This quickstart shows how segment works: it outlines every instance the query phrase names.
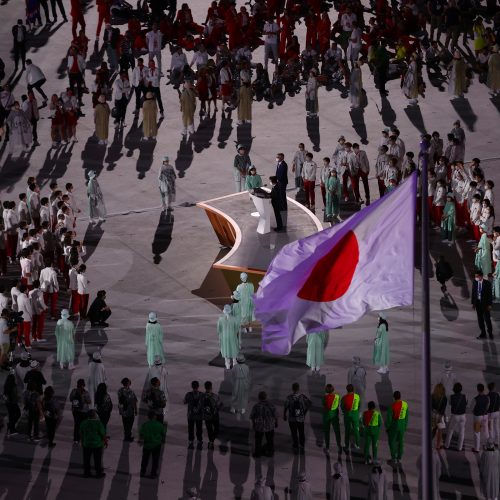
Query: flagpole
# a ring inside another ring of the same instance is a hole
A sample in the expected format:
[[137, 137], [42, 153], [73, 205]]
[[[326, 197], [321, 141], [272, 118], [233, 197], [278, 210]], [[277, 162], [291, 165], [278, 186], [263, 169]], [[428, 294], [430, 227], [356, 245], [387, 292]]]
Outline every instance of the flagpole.
[[420, 145], [421, 173], [421, 262], [422, 288], [422, 355], [421, 368], [422, 372], [421, 381], [422, 408], [421, 437], [422, 459], [421, 457], [422, 500], [433, 500], [433, 465], [431, 423], [431, 359], [429, 281], [429, 221], [428, 198], [428, 157], [429, 143], [426, 138], [422, 138]]

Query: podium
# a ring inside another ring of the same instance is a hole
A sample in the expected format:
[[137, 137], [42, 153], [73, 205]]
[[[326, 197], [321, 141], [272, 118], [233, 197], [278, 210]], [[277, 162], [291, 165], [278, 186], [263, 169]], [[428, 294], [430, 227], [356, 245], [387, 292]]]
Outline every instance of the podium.
[[270, 233], [271, 229], [271, 214], [272, 210], [271, 199], [266, 197], [266, 198], [256, 196], [250, 193], [250, 197], [252, 200], [257, 210], [257, 213], [252, 213], [251, 216], [258, 216], [259, 220], [256, 232], [260, 234], [266, 234]]

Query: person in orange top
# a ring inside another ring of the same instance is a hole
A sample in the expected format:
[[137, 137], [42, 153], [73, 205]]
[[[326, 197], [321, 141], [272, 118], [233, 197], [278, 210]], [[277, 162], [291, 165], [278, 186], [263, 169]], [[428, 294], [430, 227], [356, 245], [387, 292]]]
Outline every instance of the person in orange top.
[[356, 449], [359, 449], [359, 407], [360, 399], [359, 395], [354, 392], [354, 387], [351, 383], [346, 386], [347, 394], [342, 397], [341, 403], [341, 407], [344, 418], [345, 434], [345, 452], [348, 453], [350, 446], [350, 440], [351, 432], [354, 436], [354, 444]]
[[408, 405], [406, 401], [401, 400], [401, 395], [399, 391], [395, 391], [393, 395], [394, 402], [388, 410], [386, 424], [389, 440], [389, 445], [393, 464], [398, 465], [403, 456], [404, 446], [404, 435], [406, 431], [408, 423]]

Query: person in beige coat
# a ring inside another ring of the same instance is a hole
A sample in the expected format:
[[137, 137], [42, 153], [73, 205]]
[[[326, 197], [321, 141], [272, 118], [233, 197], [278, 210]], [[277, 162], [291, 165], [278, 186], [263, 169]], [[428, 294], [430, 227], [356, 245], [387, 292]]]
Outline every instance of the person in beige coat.
[[108, 140], [109, 128], [109, 124], [110, 110], [109, 106], [106, 101], [106, 97], [104, 95], [100, 95], [97, 103], [94, 110], [95, 134], [98, 140], [100, 145], [106, 145]]
[[156, 141], [157, 131], [157, 116], [158, 110], [155, 97], [152, 92], [147, 92], [143, 104], [142, 108], [143, 112], [143, 138], [140, 140], [144, 140], [152, 138]]
[[496, 45], [492, 47], [492, 52], [489, 58], [488, 63], [488, 71], [487, 84], [490, 89], [490, 93], [493, 95], [497, 95], [500, 91], [500, 58], [499, 47], [500, 46]]
[[461, 55], [459, 51], [455, 51], [451, 65], [449, 80], [448, 91], [451, 94], [457, 97], [463, 97], [466, 90], [467, 85], [466, 74], [466, 63]]
[[238, 125], [242, 125], [244, 123], [251, 123], [252, 117], [252, 107], [253, 93], [252, 88], [250, 82], [243, 82], [239, 89], [238, 110]]
[[194, 116], [196, 108], [196, 92], [193, 88], [191, 81], [185, 81], [183, 90], [180, 96], [180, 109], [182, 113], [182, 120], [183, 124], [182, 135], [185, 136], [189, 133], [190, 134], [194, 134]]

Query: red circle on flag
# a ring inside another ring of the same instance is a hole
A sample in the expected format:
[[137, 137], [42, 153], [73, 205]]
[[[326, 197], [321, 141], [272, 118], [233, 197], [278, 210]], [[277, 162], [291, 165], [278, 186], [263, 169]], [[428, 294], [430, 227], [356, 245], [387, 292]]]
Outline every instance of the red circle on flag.
[[297, 295], [301, 299], [317, 302], [330, 302], [338, 299], [346, 293], [350, 285], [359, 260], [359, 248], [356, 236], [352, 230], [345, 234], [331, 250], [316, 263], [309, 276]]

